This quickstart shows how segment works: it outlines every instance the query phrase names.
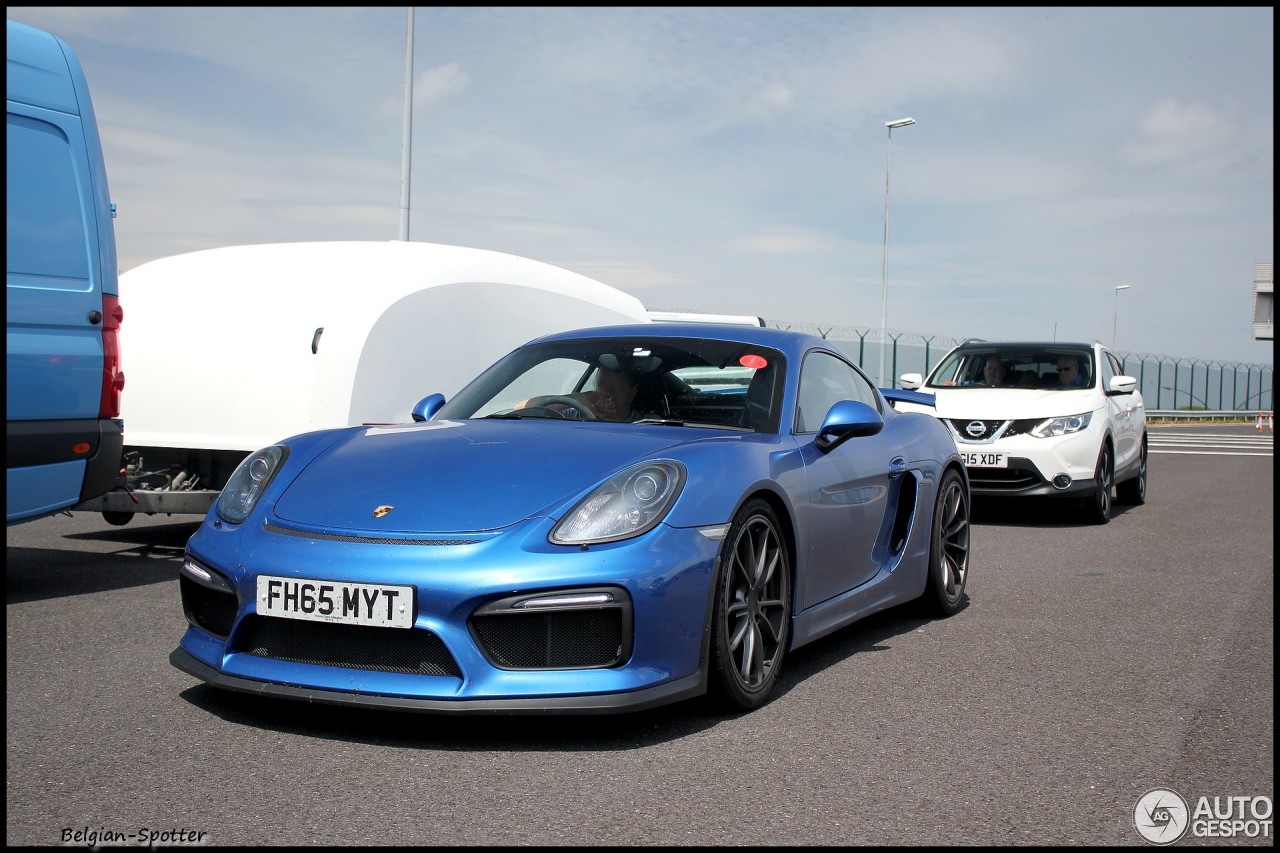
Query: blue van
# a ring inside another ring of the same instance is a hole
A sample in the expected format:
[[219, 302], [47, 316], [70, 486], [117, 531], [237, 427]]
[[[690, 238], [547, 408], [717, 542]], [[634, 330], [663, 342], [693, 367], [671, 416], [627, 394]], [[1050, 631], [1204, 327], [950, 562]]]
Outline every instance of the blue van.
[[49, 516], [112, 489], [119, 477], [123, 440], [120, 404], [124, 380], [120, 361], [119, 330], [123, 314], [119, 303], [114, 223], [99, 133], [82, 67], [69, 45], [51, 34], [10, 20], [7, 24], [7, 271], [7, 360], [6, 364], [7, 452], [7, 525]]

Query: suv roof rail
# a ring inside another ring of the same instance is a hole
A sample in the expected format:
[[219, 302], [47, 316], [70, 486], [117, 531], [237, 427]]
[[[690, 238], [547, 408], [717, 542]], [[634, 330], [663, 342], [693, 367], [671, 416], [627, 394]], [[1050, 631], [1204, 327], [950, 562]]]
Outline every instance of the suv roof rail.
[[972, 337], [964, 340], [961, 345], [965, 345], [973, 343], [983, 343], [988, 342], [987, 339]]

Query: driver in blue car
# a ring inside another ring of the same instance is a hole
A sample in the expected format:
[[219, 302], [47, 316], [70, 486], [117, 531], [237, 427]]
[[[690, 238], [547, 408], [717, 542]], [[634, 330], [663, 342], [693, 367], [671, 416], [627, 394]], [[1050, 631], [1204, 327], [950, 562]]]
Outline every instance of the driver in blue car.
[[544, 406], [555, 409], [565, 417], [571, 419], [582, 418], [582, 413], [571, 406], [556, 402], [556, 397], [568, 397], [585, 405], [598, 419], [623, 422], [635, 420], [641, 415], [633, 410], [633, 405], [637, 392], [637, 379], [630, 371], [602, 366], [598, 368], [595, 390], [565, 395], [545, 395], [533, 397], [519, 404], [516, 408]]

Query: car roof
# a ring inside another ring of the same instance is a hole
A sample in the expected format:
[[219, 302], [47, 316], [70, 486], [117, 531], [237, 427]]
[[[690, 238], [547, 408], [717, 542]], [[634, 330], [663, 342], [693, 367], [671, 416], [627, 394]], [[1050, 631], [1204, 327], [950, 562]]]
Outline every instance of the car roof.
[[839, 353], [840, 349], [831, 342], [811, 334], [768, 327], [758, 327], [717, 324], [669, 323], [648, 323], [591, 327], [555, 333], [540, 337], [529, 343], [591, 338], [619, 338], [623, 337], [703, 339], [735, 342], [772, 347], [790, 356], [799, 356], [810, 349], [817, 348]]
[[1101, 344], [1070, 341], [1005, 340], [986, 340], [982, 341], [972, 340], [963, 343], [955, 347], [955, 350], [986, 349], [1009, 347], [1022, 347], [1034, 349], [1075, 348], [1090, 349]]

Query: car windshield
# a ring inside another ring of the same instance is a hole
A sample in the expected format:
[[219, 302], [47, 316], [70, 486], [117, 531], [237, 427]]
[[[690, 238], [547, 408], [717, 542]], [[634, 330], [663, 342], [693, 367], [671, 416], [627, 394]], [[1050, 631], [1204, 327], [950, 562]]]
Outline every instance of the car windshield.
[[1094, 386], [1096, 372], [1091, 349], [1082, 347], [1043, 345], [988, 345], [980, 347], [965, 347], [952, 352], [930, 374], [927, 384], [931, 388], [950, 387], [1059, 390], [1090, 388]]
[[754, 344], [699, 338], [608, 338], [602, 337], [535, 343], [513, 351], [472, 382], [438, 412], [436, 419], [506, 418], [645, 423], [737, 429], [770, 433], [777, 433], [786, 360], [778, 350]]

